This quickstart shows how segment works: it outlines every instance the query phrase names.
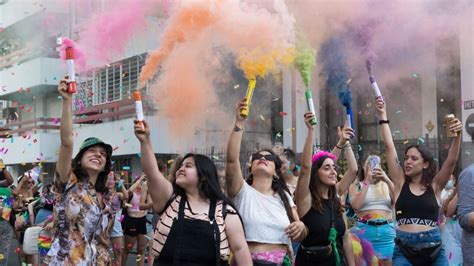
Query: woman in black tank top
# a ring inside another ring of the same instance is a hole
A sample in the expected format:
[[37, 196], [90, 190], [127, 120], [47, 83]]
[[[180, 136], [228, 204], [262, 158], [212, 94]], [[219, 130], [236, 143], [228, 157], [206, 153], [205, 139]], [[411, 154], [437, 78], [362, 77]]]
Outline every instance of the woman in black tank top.
[[302, 167], [295, 193], [298, 213], [307, 228], [307, 235], [298, 250], [295, 262], [297, 266], [316, 265], [330, 266], [335, 265], [355, 265], [349, 231], [346, 230], [345, 216], [340, 196], [346, 193], [357, 174], [357, 164], [349, 140], [354, 134], [351, 128], [345, 127], [341, 133], [340, 148], [344, 151], [348, 166], [343, 178], [338, 182], [335, 166], [336, 156], [331, 153], [323, 151], [318, 152], [311, 158], [313, 143], [314, 127], [309, 123], [314, 116], [310, 113], [305, 113], [305, 123], [308, 128], [308, 132], [302, 156]]
[[[379, 122], [381, 129], [386, 152], [389, 174], [395, 186], [396, 204], [396, 216], [398, 224], [396, 243], [393, 259], [393, 265], [401, 265], [421, 263], [425, 265], [448, 265], [447, 258], [441, 243], [441, 236], [437, 223], [439, 211], [439, 201], [441, 192], [455, 168], [460, 150], [462, 123], [457, 119], [448, 129], [458, 133], [452, 142], [447, 158], [439, 172], [432, 154], [425, 146], [417, 145], [408, 147], [405, 152], [403, 167], [400, 165], [387, 118], [385, 103], [383, 99], [378, 99], [376, 105], [380, 120]], [[420, 254], [410, 253], [410, 248], [415, 247], [424, 249]]]

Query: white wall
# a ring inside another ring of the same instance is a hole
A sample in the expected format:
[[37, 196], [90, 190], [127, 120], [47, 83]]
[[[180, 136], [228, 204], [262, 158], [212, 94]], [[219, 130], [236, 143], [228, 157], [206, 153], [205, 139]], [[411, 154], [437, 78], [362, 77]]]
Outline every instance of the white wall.
[[20, 87], [25, 89], [40, 85], [57, 85], [62, 77], [65, 70], [63, 65], [59, 59], [41, 57], [20, 64], [4, 70], [0, 72], [0, 80], [1, 84], [7, 84], [7, 86], [0, 91], [0, 96], [12, 93], [16, 93]]

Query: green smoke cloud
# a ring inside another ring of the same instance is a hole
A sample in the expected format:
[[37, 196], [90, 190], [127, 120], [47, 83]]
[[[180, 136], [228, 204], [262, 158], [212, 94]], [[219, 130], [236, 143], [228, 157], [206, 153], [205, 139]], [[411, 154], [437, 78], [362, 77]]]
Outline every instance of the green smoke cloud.
[[316, 63], [315, 57], [316, 51], [312, 48], [304, 48], [302, 49], [298, 49], [294, 64], [296, 68], [299, 72], [301, 76], [306, 87], [310, 87], [309, 86], [311, 79], [311, 75], [313, 67], [317, 64]]

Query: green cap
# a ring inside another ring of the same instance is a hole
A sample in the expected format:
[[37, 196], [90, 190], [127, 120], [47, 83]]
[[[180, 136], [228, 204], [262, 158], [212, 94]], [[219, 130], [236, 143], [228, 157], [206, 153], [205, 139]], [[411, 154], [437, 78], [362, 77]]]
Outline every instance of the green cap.
[[100, 145], [104, 147], [105, 148], [108, 155], [111, 156], [112, 152], [112, 146], [108, 144], [107, 144], [98, 138], [94, 137], [90, 137], [83, 141], [83, 142], [80, 147], [80, 150], [78, 154], [80, 154], [82, 153], [89, 148], [96, 145]]

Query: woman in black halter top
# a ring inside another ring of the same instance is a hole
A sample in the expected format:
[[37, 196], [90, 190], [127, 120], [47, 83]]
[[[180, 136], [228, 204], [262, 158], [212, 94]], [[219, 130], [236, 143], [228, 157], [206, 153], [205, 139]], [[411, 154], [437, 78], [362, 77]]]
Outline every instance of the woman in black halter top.
[[[462, 123], [457, 119], [448, 129], [459, 134], [453, 140], [447, 158], [438, 173], [432, 153], [425, 146], [417, 145], [408, 147], [405, 152], [403, 166], [400, 165], [387, 118], [386, 109], [384, 100], [380, 99], [375, 102], [380, 119], [379, 123], [381, 128], [386, 152], [389, 174], [395, 186], [396, 214], [398, 225], [395, 249], [393, 259], [393, 265], [408, 265], [420, 263], [424, 265], [448, 265], [447, 258], [441, 243], [441, 235], [437, 223], [439, 211], [439, 202], [441, 191], [445, 186], [454, 170], [460, 152]], [[424, 248], [421, 253], [410, 253], [411, 247]]]

